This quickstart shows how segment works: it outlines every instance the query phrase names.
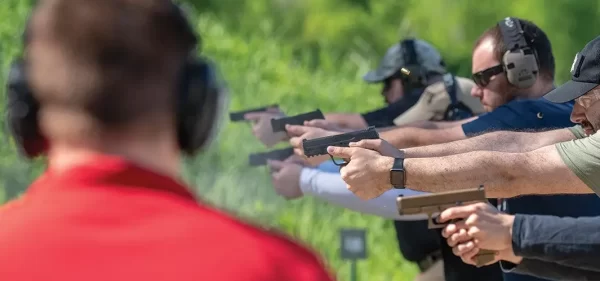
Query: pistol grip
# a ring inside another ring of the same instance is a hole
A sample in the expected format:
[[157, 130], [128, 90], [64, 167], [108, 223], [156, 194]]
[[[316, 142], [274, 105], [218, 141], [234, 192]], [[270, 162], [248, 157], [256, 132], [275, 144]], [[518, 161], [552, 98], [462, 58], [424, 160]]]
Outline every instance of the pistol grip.
[[480, 249], [478, 253], [477, 253], [474, 258], [477, 267], [481, 267], [486, 265], [490, 263], [496, 259], [497, 251], [490, 250]]

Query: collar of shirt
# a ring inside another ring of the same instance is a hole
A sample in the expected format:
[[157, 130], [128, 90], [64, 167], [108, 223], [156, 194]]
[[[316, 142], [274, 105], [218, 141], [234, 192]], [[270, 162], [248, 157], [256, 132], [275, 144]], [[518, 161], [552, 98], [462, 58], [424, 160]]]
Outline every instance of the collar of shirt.
[[124, 158], [117, 156], [104, 155], [95, 157], [97, 158], [88, 163], [77, 166], [66, 172], [55, 174], [50, 168], [32, 184], [29, 189], [28, 194], [35, 193], [46, 189], [67, 188], [73, 188], [77, 186], [95, 185], [104, 186], [142, 187], [154, 190], [158, 190], [172, 193], [190, 200], [197, 201], [195, 197], [185, 185], [170, 177], [159, 174], [132, 162]]

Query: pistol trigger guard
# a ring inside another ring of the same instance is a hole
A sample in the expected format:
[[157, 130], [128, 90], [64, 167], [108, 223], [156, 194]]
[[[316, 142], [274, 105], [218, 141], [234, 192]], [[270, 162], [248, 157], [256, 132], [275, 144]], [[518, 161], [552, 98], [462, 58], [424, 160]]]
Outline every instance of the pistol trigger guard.
[[348, 164], [347, 162], [343, 162], [339, 163], [335, 161], [334, 157], [330, 154], [328, 154], [330, 157], [332, 161], [335, 165], [340, 167], [340, 169]]
[[437, 216], [433, 216], [431, 213], [429, 216], [429, 228], [431, 229], [438, 228], [442, 228], [446, 226], [448, 224], [446, 223], [440, 223], [438, 222], [439, 214]]

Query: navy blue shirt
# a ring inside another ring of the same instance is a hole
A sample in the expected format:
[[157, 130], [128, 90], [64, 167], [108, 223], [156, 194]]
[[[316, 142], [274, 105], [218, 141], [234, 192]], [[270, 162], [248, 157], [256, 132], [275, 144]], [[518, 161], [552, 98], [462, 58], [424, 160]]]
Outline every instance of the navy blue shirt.
[[[574, 125], [570, 120], [570, 116], [573, 106], [573, 102], [554, 104], [542, 98], [537, 99], [521, 100], [512, 101], [489, 113], [482, 115], [476, 120], [462, 125], [464, 133], [469, 137], [487, 132], [503, 130], [510, 131], [531, 131], [570, 127]], [[510, 214], [534, 214], [567, 217], [600, 216], [600, 199], [597, 195], [592, 194], [588, 195], [564, 195], [542, 196], [524, 196], [502, 200], [501, 210]], [[546, 280], [534, 277], [512, 273], [505, 273], [505, 281], [533, 281]]]
[[512, 240], [513, 250], [516, 255], [526, 258], [543, 260], [575, 268], [600, 272], [600, 257], [598, 254], [600, 251], [600, 217], [584, 217], [578, 218], [562, 217], [539, 215], [516, 215], [513, 226]]
[[512, 240], [513, 251], [524, 259], [517, 265], [505, 261], [501, 262], [504, 270], [511, 272], [530, 274], [555, 280], [600, 280], [600, 259], [597, 253], [600, 252], [600, 217], [592, 217], [574, 218], [537, 215], [516, 215], [513, 225]]
[[370, 126], [374, 126], [378, 128], [382, 127], [386, 127], [395, 126], [394, 121], [397, 117], [401, 115], [417, 103], [424, 89], [416, 89], [412, 91], [411, 90], [411, 94], [405, 96], [399, 100], [384, 107], [376, 110], [361, 114], [366, 123]]

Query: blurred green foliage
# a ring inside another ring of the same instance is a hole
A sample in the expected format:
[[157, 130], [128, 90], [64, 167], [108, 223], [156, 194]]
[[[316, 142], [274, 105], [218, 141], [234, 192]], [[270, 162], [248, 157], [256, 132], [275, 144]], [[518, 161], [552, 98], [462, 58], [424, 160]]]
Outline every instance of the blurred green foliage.
[[[276, 103], [290, 114], [311, 110], [362, 112], [382, 105], [379, 86], [364, 84], [360, 77], [378, 62], [387, 48], [405, 36], [412, 35], [429, 41], [441, 51], [450, 69], [459, 75], [468, 76], [470, 72], [470, 54], [473, 43], [481, 33], [505, 16], [517, 16], [533, 21], [545, 30], [552, 41], [557, 63], [557, 83], [570, 79], [568, 71], [574, 55], [588, 41], [598, 35], [593, 27], [600, 21], [600, 3], [589, 0], [509, 0], [501, 2], [466, 0], [223, 0], [183, 0], [190, 11], [190, 17], [204, 41], [203, 53], [217, 61], [231, 89], [231, 109], [236, 110]], [[248, 154], [267, 150], [254, 139], [247, 125], [226, 123], [220, 137], [210, 150], [195, 159], [186, 159], [186, 177], [207, 202], [233, 211], [266, 227], [277, 227], [302, 240], [319, 251], [342, 280], [348, 280], [349, 264], [338, 259], [339, 243], [337, 230], [341, 227], [364, 227], [368, 229], [369, 259], [359, 263], [359, 280], [379, 281], [396, 280], [410, 280], [416, 273], [415, 266], [403, 262], [398, 252], [391, 222], [348, 211], [308, 198], [287, 202], [273, 194], [267, 170], [263, 168], [250, 169], [246, 166]], [[21, 52], [21, 33], [30, 8], [29, 0], [2, 0], [0, 4], [0, 82], [4, 83], [10, 61]], [[1, 131], [3, 140], [0, 144], [0, 200], [16, 197], [43, 168], [42, 161], [30, 162], [18, 158], [5, 132]], [[4, 91], [1, 101], [4, 106]]]
[[480, 1], [472, 0], [322, 0], [259, 0], [249, 1], [227, 0], [184, 0], [200, 12], [214, 15], [228, 30], [234, 30], [246, 39], [262, 34], [289, 44], [297, 56], [311, 62], [310, 66], [334, 72], [340, 60], [357, 59], [367, 59], [372, 66], [390, 45], [408, 35], [414, 35], [429, 41], [439, 48], [453, 72], [463, 75], [470, 74], [470, 54], [473, 43], [482, 32], [504, 17], [509, 16], [521, 17], [532, 21], [541, 27], [550, 37], [557, 60], [557, 82], [563, 82], [569, 78], [569, 68], [575, 53], [583, 47], [585, 43], [598, 35], [593, 26], [600, 22], [597, 16], [600, 11], [599, 2], [584, 0], [580, 1], [562, 0], [549, 1], [537, 0]]

